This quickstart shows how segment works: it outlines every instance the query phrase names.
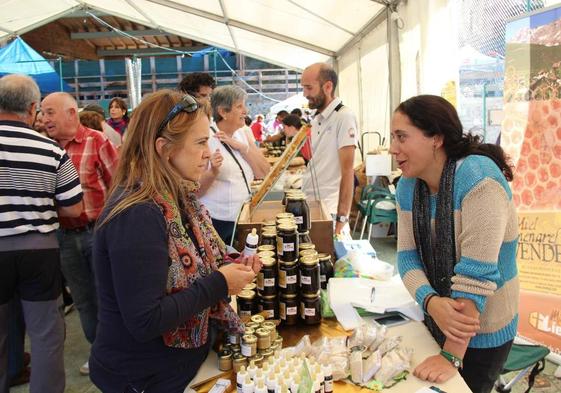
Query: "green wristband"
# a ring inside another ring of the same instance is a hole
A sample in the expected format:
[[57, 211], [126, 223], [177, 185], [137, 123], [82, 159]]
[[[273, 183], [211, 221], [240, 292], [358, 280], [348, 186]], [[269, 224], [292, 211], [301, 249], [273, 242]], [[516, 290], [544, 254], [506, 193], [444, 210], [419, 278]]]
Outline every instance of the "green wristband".
[[444, 357], [446, 359], [457, 369], [461, 369], [463, 366], [463, 360], [444, 350], [440, 350], [440, 355]]

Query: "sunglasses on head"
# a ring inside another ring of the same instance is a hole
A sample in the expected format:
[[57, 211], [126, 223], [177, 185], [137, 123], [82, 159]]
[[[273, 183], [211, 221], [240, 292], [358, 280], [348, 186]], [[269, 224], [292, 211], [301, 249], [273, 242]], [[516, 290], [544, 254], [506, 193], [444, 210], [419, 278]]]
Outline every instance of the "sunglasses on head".
[[192, 113], [197, 111], [200, 106], [196, 99], [187, 93], [169, 112], [158, 128], [157, 136], [160, 136], [163, 130], [166, 126], [172, 120], [181, 112]]

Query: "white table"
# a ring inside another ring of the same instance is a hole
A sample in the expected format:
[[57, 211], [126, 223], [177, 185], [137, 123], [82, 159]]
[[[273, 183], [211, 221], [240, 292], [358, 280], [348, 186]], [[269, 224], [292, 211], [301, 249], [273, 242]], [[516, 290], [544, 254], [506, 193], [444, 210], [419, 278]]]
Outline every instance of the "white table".
[[[401, 346], [413, 348], [414, 352], [412, 362], [413, 369], [427, 357], [439, 353], [440, 349], [423, 323], [412, 321], [401, 325], [392, 327], [388, 329], [388, 336], [392, 336], [401, 335], [403, 339]], [[424, 387], [436, 386], [448, 393], [472, 393], [458, 372], [455, 376], [445, 383], [437, 385], [433, 383], [422, 381], [410, 374], [405, 381], [400, 382], [387, 391], [389, 393], [414, 393], [418, 390]], [[219, 375], [217, 356], [215, 352], [211, 351], [208, 357], [189, 386], [195, 385], [203, 381], [213, 377]], [[334, 392], [357, 392], [361, 390], [358, 387], [347, 384], [335, 383]], [[189, 387], [184, 392], [193, 392], [194, 390]], [[363, 388], [362, 392], [372, 392]]]

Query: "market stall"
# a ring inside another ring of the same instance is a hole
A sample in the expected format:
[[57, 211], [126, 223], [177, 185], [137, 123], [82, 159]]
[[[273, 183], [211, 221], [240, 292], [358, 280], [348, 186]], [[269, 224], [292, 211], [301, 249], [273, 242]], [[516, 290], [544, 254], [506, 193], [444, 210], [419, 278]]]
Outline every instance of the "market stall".
[[[427, 357], [438, 353], [440, 349], [424, 325], [419, 322], [409, 322], [405, 324], [389, 328], [388, 336], [402, 336], [401, 346], [409, 347], [414, 349], [411, 365], [412, 369]], [[310, 335], [312, 342], [321, 337], [349, 336], [335, 320], [325, 320], [319, 325], [305, 327], [301, 325], [289, 328], [280, 328], [279, 332], [282, 336], [286, 347], [294, 345], [305, 335]], [[195, 391], [201, 393], [205, 393], [209, 391], [219, 378], [226, 378], [231, 380], [231, 386], [235, 388], [236, 381], [234, 371], [223, 372], [218, 369], [218, 358], [215, 352], [211, 353], [188, 388], [185, 392]], [[406, 379], [398, 383], [388, 391], [394, 393], [414, 393], [423, 388], [427, 388], [436, 384], [422, 381], [410, 374]], [[444, 392], [452, 393], [467, 393], [471, 392], [460, 375], [456, 375], [446, 383], [435, 385]], [[370, 390], [354, 385], [349, 381], [345, 382], [337, 381], [334, 385], [334, 392], [357, 392], [362, 391], [367, 392]]]

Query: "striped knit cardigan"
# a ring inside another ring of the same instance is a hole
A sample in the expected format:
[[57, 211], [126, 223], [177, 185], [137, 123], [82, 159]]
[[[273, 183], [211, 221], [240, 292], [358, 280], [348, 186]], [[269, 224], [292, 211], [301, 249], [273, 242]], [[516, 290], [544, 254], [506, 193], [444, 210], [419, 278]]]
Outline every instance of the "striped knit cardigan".
[[[481, 328], [477, 335], [470, 340], [469, 348], [490, 348], [497, 347], [513, 339], [517, 332], [519, 287], [516, 263], [516, 251], [518, 240], [518, 221], [510, 187], [500, 170], [492, 160], [483, 156], [473, 155], [457, 162], [454, 184], [454, 208], [456, 253], [457, 259], [452, 280], [452, 298], [464, 298], [472, 300], [479, 310]], [[427, 296], [436, 292], [429, 284], [416, 248], [413, 232], [412, 211], [412, 204], [416, 178], [401, 178], [397, 188], [396, 197], [398, 204], [398, 266], [401, 277], [408, 290], [420, 305], [424, 305]], [[430, 201], [433, 235], [436, 208], [436, 195], [432, 195]]]

